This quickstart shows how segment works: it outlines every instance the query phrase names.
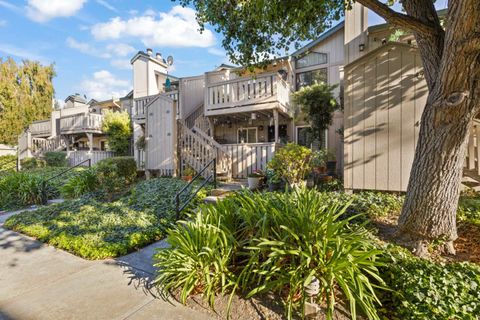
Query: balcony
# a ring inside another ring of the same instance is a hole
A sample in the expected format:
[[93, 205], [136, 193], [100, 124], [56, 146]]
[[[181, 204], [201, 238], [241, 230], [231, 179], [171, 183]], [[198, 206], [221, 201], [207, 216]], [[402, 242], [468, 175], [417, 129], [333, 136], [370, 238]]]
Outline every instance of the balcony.
[[87, 114], [77, 114], [60, 118], [60, 130], [61, 134], [86, 133], [102, 133], [102, 124], [103, 116], [99, 114], [93, 114], [89, 113]]
[[29, 127], [30, 131], [33, 136], [50, 136], [51, 134], [51, 121], [52, 120], [48, 119], [46, 120], [34, 121]]
[[138, 122], [140, 122], [145, 121], [147, 110], [148, 105], [157, 97], [160, 95], [162, 95], [169, 97], [174, 100], [178, 101], [179, 97], [179, 93], [176, 89], [175, 91], [171, 91], [159, 94], [159, 95], [153, 95], [134, 99], [134, 106], [133, 111], [132, 118]]
[[259, 74], [256, 78], [248, 77], [239, 78], [231, 80], [217, 82], [207, 85], [207, 92], [205, 98], [205, 116], [222, 115], [243, 112], [251, 112], [278, 108], [281, 111], [287, 114], [291, 114], [290, 107], [290, 85], [285, 81], [276, 73], [269, 73], [267, 74]]

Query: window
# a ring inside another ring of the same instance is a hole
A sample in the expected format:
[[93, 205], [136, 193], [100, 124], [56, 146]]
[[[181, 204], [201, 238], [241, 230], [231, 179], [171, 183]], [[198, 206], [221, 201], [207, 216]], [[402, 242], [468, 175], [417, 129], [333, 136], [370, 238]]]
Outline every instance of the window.
[[318, 140], [313, 138], [313, 134], [312, 130], [310, 126], [297, 126], [296, 129], [296, 143], [298, 144], [309, 148], [318, 149], [326, 148], [327, 146], [327, 136], [328, 130], [325, 130], [321, 137], [319, 142]]
[[296, 65], [295, 65], [297, 69], [315, 65], [323, 64], [327, 63], [327, 54], [325, 53], [313, 52], [310, 53], [305, 55], [297, 59], [296, 60]]
[[298, 90], [303, 87], [318, 83], [323, 82], [327, 83], [328, 81], [327, 68], [321, 68], [323, 69], [319, 69], [301, 73], [297, 73], [296, 78], [297, 90]]
[[257, 129], [258, 128], [255, 127], [251, 128], [244, 128], [238, 129], [237, 142], [238, 143], [256, 143], [257, 141]]

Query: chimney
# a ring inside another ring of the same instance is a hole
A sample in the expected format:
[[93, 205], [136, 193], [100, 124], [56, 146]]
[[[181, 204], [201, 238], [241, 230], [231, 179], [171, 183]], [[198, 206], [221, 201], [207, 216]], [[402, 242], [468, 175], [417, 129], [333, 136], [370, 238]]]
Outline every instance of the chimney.
[[160, 61], [164, 61], [163, 60], [161, 53], [157, 52], [156, 55], [156, 59]]
[[147, 48], [147, 54], [150, 56], [152, 56], [153, 52], [154, 51], [150, 48]]

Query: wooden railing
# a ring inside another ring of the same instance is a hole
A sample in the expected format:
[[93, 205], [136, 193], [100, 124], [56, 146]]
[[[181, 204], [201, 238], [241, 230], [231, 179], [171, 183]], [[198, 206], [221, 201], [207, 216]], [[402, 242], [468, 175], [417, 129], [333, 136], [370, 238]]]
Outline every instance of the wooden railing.
[[78, 114], [64, 117], [60, 118], [60, 132], [63, 133], [79, 132], [86, 131], [102, 131], [102, 124], [103, 116], [99, 114], [88, 113], [90, 114]]
[[232, 178], [247, 178], [248, 174], [249, 174], [256, 170], [260, 170], [265, 171], [267, 168], [267, 164], [273, 157], [279, 145], [274, 143], [253, 143], [249, 144], [227, 144], [221, 146], [231, 155], [232, 167]]
[[100, 161], [107, 158], [114, 157], [115, 153], [112, 151], [86, 151], [82, 150], [80, 151], [71, 151], [68, 153], [68, 157], [69, 165], [72, 166], [78, 165], [78, 164], [83, 162], [86, 166], [87, 165], [86, 160], [90, 158], [90, 165], [94, 165]]
[[217, 159], [216, 166], [219, 173], [225, 174], [229, 179], [231, 176], [231, 158], [224, 148], [199, 129], [194, 127], [195, 132], [179, 122], [179, 144], [181, 163], [182, 168], [188, 166], [192, 167], [197, 173], [201, 170], [213, 159]]
[[207, 91], [205, 100], [206, 110], [211, 111], [234, 108], [237, 107], [278, 101], [285, 107], [289, 107], [289, 99], [290, 89], [288, 83], [282, 80], [277, 73], [260, 74], [255, 78], [247, 77], [214, 83], [207, 86]]
[[[142, 97], [140, 98], [134, 99], [134, 104], [132, 117], [136, 119], [141, 119], [146, 117], [147, 107], [153, 100], [159, 97], [159, 95], [151, 95], [151, 96]], [[178, 90], [174, 90], [176, 91], [171, 91], [163, 93], [159, 94], [164, 95], [178, 101], [179, 97], [179, 93]]]
[[58, 151], [66, 149], [67, 143], [64, 138], [60, 136], [56, 136], [56, 137], [50, 139], [36, 138], [32, 138], [32, 150], [33, 154], [37, 156], [49, 151]]
[[51, 133], [51, 121], [52, 120], [48, 119], [46, 120], [36, 121], [32, 123], [29, 127], [30, 130], [33, 135], [50, 135]]

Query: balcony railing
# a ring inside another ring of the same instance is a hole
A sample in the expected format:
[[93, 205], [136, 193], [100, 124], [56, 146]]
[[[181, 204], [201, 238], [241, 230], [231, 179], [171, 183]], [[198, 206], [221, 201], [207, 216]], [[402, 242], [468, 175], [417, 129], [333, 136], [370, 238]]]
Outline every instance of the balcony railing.
[[32, 135], [50, 135], [51, 133], [51, 121], [52, 120], [48, 119], [46, 120], [36, 121], [32, 123], [29, 127]]
[[[157, 95], [151, 95], [153, 96], [148, 96], [135, 99], [134, 102], [134, 106], [133, 110], [134, 112], [132, 116], [136, 119], [144, 119], [146, 116], [146, 112], [147, 112], [146, 108], [148, 104], [152, 102], [152, 100], [159, 96]], [[178, 100], [179, 98], [179, 94], [178, 90], [174, 90], [176, 91], [171, 91], [160, 94], [163, 95], [168, 96], [174, 100]]]
[[210, 112], [221, 113], [222, 109], [226, 113], [242, 111], [234, 108], [255, 105], [268, 104], [274, 102], [279, 102], [281, 106], [288, 110], [290, 103], [290, 87], [288, 83], [283, 80], [276, 73], [260, 74], [257, 78], [246, 77], [214, 83], [207, 86], [207, 91], [205, 105], [207, 114]]
[[78, 114], [60, 118], [60, 129], [61, 133], [89, 132], [102, 132], [102, 124], [103, 116], [99, 114], [93, 114]]

